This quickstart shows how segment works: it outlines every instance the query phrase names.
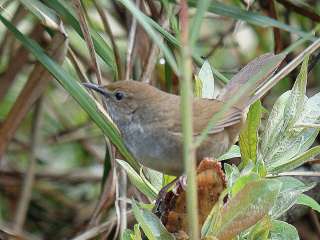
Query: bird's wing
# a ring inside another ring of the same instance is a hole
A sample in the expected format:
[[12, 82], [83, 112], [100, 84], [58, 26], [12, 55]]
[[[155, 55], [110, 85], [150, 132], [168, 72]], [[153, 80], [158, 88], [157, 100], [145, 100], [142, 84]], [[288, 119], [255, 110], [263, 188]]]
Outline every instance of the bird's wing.
[[[203, 129], [207, 126], [210, 120], [213, 116], [216, 113], [221, 109], [224, 103], [221, 101], [213, 99], [202, 99], [194, 99], [193, 104], [193, 129], [194, 135], [200, 134]], [[211, 134], [217, 133], [223, 131], [227, 127], [234, 125], [240, 122], [242, 118], [242, 112], [239, 108], [231, 107], [220, 119], [208, 133]], [[169, 131], [176, 134], [181, 134], [182, 130], [180, 118], [180, 114], [171, 114], [170, 119], [177, 117], [177, 119], [173, 121], [170, 121], [169, 127]], [[179, 111], [179, 109], [176, 110]]]
[[[193, 119], [194, 135], [197, 135], [201, 133], [203, 129], [207, 126], [211, 118], [223, 108], [221, 107], [225, 104], [223, 102], [218, 100], [200, 99], [195, 99], [193, 107]], [[234, 125], [238, 123], [242, 120], [242, 111], [234, 107], [230, 107], [227, 111], [214, 126], [209, 132], [209, 134], [217, 133], [223, 131], [227, 127]]]

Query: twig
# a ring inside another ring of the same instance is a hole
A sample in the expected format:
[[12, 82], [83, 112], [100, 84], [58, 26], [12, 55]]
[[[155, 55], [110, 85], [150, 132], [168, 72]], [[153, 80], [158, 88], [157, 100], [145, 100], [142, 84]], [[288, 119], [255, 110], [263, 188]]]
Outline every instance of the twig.
[[122, 65], [118, 47], [115, 41], [108, 19], [101, 5], [95, 0], [93, 0], [93, 2], [99, 14], [103, 24], [105, 30], [109, 36], [112, 46], [114, 53], [117, 66], [118, 70], [118, 79], [122, 79], [123, 75], [122, 70]]
[[316, 210], [311, 209], [310, 210], [309, 215], [310, 213], [311, 220], [313, 223], [315, 227], [315, 230], [318, 236], [320, 236], [320, 223], [316, 212], [314, 211]]
[[[274, 52], [276, 53], [280, 53], [283, 49], [280, 30], [281, 29], [273, 27], [274, 44], [275, 44], [274, 48]], [[274, 2], [274, 0], [268, 0], [268, 15], [272, 18], [276, 20], [277, 20], [277, 14]]]
[[235, 30], [236, 24], [237, 23], [235, 20], [227, 31], [221, 34], [219, 39], [215, 45], [214, 43], [214, 45], [210, 51], [206, 54], [205, 59], [206, 59], [213, 55], [218, 48], [219, 46], [223, 44], [225, 38]]
[[154, 19], [158, 19], [160, 14], [161, 13], [158, 13], [156, 5], [155, 6], [154, 1], [150, 0], [145, 0], [145, 1], [149, 7], [151, 14], [152, 15]]
[[[106, 222], [90, 229], [89, 229], [80, 235], [76, 237], [71, 239], [72, 240], [86, 240], [91, 239], [105, 232], [109, 229], [113, 227], [116, 223], [117, 221], [117, 217], [114, 217], [112, 218]], [[126, 216], [132, 218], [133, 216], [132, 211], [128, 211]]]
[[[88, 182], [100, 182], [102, 178], [102, 174], [92, 172], [87, 169], [76, 169], [78, 170], [74, 170], [62, 173], [58, 173], [55, 171], [47, 171], [35, 172], [35, 179], [36, 181], [43, 180], [61, 182], [69, 183], [70, 184], [74, 184]], [[24, 172], [17, 170], [4, 169], [0, 169], [0, 179], [3, 178], [14, 178], [18, 180], [23, 178], [24, 174]]]
[[22, 232], [23, 227], [26, 217], [27, 212], [31, 198], [32, 192], [32, 188], [35, 177], [36, 159], [35, 152], [35, 148], [37, 144], [38, 140], [38, 133], [40, 121], [41, 108], [42, 98], [39, 98], [36, 103], [34, 112], [32, 128], [31, 133], [31, 146], [29, 158], [29, 164], [24, 181], [23, 188], [22, 186], [21, 196], [18, 205], [14, 220], [15, 224], [13, 228], [15, 232], [20, 233]]
[[[19, 126], [21, 122], [30, 109], [46, 88], [53, 77], [43, 66], [41, 63], [37, 63], [34, 67], [29, 77], [27, 82], [24, 87], [11, 110], [7, 117], [0, 127], [0, 160], [6, 149], [15, 132]], [[55, 33], [50, 43], [49, 54], [54, 60], [60, 64], [62, 63], [65, 57], [67, 47], [68, 43], [66, 40], [67, 37], [65, 33], [62, 24], [60, 31]]]
[[296, 176], [313, 177], [320, 177], [320, 172], [312, 171], [293, 171], [291, 172], [283, 172], [278, 174], [277, 176]]
[[[14, 81], [13, 81], [21, 69], [26, 65], [27, 65], [29, 54], [28, 50], [27, 50], [22, 46], [20, 46], [16, 51], [14, 55], [10, 59], [10, 61], [6, 70], [3, 74], [0, 75], [1, 88], [0, 89], [0, 101], [1, 101]], [[32, 30], [30, 34], [30, 38], [34, 39], [34, 41], [39, 42], [41, 41], [43, 34], [43, 26], [40, 24], [36, 24]]]
[[[22, 20], [23, 20], [28, 13], [28, 12], [24, 7], [22, 4], [20, 4], [17, 9], [12, 18], [11, 21], [12, 24], [16, 25]], [[5, 49], [7, 49], [6, 45], [7, 45], [8, 42], [12, 42], [10, 43], [13, 44], [15, 43], [15, 38], [13, 38], [11, 33], [7, 28], [6, 31], [3, 33], [2, 33], [4, 37], [3, 38], [0, 47], [0, 55], [1, 57]], [[13, 51], [9, 51], [10, 58], [15, 52]]]
[[196, 166], [195, 149], [193, 145], [193, 129], [192, 118], [193, 114], [192, 103], [192, 68], [191, 51], [188, 40], [189, 36], [189, 32], [188, 5], [186, 0], [181, 0], [180, 3], [181, 9], [180, 13], [181, 31], [181, 60], [180, 58], [181, 65], [180, 69], [181, 73], [181, 107], [182, 130], [183, 136], [183, 153], [184, 165], [187, 177], [187, 189], [186, 193], [187, 201], [187, 212], [189, 236], [191, 240], [198, 240], [200, 235], [198, 225], [199, 221], [198, 210], [197, 185], [196, 178]]
[[[133, 49], [134, 48], [136, 35], [137, 29], [137, 20], [132, 15], [132, 23], [130, 29], [128, 40], [127, 54], [126, 61], [126, 69], [125, 80], [129, 80], [131, 76], [132, 68]], [[140, 4], [140, 0], [136, 0], [136, 5], [139, 6]]]
[[119, 204], [120, 216], [120, 228], [119, 226], [120, 233], [123, 233], [127, 227], [127, 203], [125, 199], [127, 198], [127, 175], [125, 170], [120, 166], [119, 166], [115, 169], [118, 169], [118, 179], [119, 195], [118, 195], [116, 200]]
[[81, 0], [73, 0], [72, 2], [79, 18], [79, 22], [81, 27], [82, 32], [88, 48], [89, 50], [90, 56], [93, 63], [94, 68], [97, 79], [98, 84], [101, 85], [102, 83], [102, 77], [99, 65], [97, 61], [97, 59], [93, 43], [90, 33], [89, 28], [86, 21], [84, 13], [84, 10], [81, 3]]
[[86, 76], [86, 75], [83, 71], [81, 67], [80, 63], [77, 58], [75, 54], [72, 49], [72, 48], [69, 47], [68, 50], [68, 57], [70, 60], [75, 69], [78, 76], [82, 83], [83, 82], [87, 82], [89, 81]]
[[310, 9], [307, 8], [302, 6], [298, 6], [294, 4], [294, 3], [287, 0], [275, 0], [278, 2], [283, 5], [286, 9], [290, 9], [314, 21], [319, 22], [320, 22], [320, 15], [317, 14]]
[[320, 59], [320, 52], [318, 52], [316, 56], [313, 57], [315, 58], [312, 58], [308, 66], [308, 73], [310, 73], [319, 61]]
[[[157, 62], [157, 59], [159, 51], [157, 44], [153, 43], [152, 44], [146, 66], [142, 74], [141, 81], [143, 82], [150, 83], [151, 78], [152, 74], [153, 71]], [[160, 24], [163, 28], [167, 28], [169, 25], [169, 20], [165, 18], [164, 14], [161, 18], [160, 23]], [[163, 41], [163, 39], [159, 39], [159, 41]]]

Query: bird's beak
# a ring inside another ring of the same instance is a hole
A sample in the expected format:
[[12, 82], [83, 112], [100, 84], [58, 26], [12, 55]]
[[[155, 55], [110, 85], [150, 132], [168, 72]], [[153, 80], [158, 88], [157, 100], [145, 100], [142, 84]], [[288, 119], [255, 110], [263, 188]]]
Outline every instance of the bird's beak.
[[84, 86], [89, 89], [91, 89], [97, 92], [106, 97], [109, 97], [110, 96], [110, 92], [109, 92], [103, 88], [103, 87], [97, 84], [91, 83], [82, 83], [83, 85]]

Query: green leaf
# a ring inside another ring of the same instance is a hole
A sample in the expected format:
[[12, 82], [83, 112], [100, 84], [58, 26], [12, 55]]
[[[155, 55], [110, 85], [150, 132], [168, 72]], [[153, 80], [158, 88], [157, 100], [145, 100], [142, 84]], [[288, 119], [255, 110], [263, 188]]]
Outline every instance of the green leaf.
[[94, 100], [80, 84], [67, 72], [59, 65], [52, 60], [37, 43], [25, 36], [0, 14], [0, 20], [14, 35], [22, 44], [25, 48], [29, 50], [35, 57], [59, 82], [65, 89], [79, 104], [87, 113], [90, 117], [97, 125], [102, 131], [105, 135], [109, 137], [112, 142], [131, 165], [137, 170], [139, 169], [139, 165], [131, 155], [126, 148], [121, 138], [119, 133], [112, 122], [106, 116], [102, 111], [98, 110], [97, 106]]
[[247, 238], [249, 240], [269, 240], [269, 238], [268, 238], [271, 227], [272, 226], [270, 217], [268, 216], [266, 216], [260, 221], [256, 224], [254, 226], [250, 231]]
[[[250, 11], [244, 10], [236, 6], [227, 5], [221, 2], [215, 1], [211, 1], [211, 5], [209, 6], [208, 11], [216, 14], [222, 16], [231, 17], [231, 18], [240, 20], [262, 27], [273, 27], [277, 28], [297, 34], [301, 36], [305, 36], [309, 34], [305, 32], [304, 32], [289, 25], [283, 23], [279, 21]], [[188, 0], [189, 6], [192, 7], [196, 7], [196, 6], [198, 2], [197, 0]]]
[[134, 227], [134, 240], [142, 240], [140, 229], [140, 228], [139, 224], [135, 224]]
[[216, 97], [215, 92], [214, 94], [215, 87], [214, 82], [214, 78], [213, 76], [211, 67], [208, 61], [205, 61], [202, 66], [198, 74], [198, 78], [200, 79], [201, 83], [201, 94], [199, 97], [210, 99], [212, 99]]
[[161, 49], [163, 53], [173, 70], [177, 75], [180, 75], [179, 72], [176, 62], [172, 53], [166, 45], [161, 41], [159, 41], [159, 38], [157, 34], [149, 23], [150, 22], [145, 21], [145, 18], [143, 13], [129, 0], [117, 0], [120, 2], [127, 8], [145, 30], [150, 37], [154, 42]]
[[266, 216], [269, 211], [273, 205], [276, 199], [281, 187], [281, 182], [274, 179], [262, 179], [260, 180], [252, 181], [247, 184], [233, 197], [226, 203], [224, 207], [220, 209], [221, 219], [220, 223], [215, 225], [211, 230], [210, 234], [218, 238], [227, 239], [231, 239], [244, 230], [255, 224], [265, 216]]
[[276, 174], [285, 171], [289, 171], [294, 169], [300, 166], [311, 159], [319, 154], [320, 154], [320, 145], [315, 147], [314, 147], [303, 153], [285, 162], [283, 161], [280, 163], [273, 164], [269, 169], [269, 172], [273, 174]]
[[[118, 75], [118, 71], [114, 53], [112, 49], [106, 42], [95, 30], [91, 29], [90, 28], [91, 37], [93, 41], [94, 46], [97, 53], [106, 64], [110, 67], [113, 72], [113, 75], [115, 79], [116, 79]], [[48, 7], [49, 6], [57, 12], [66, 22], [66, 23], [70, 24], [73, 29], [83, 38], [83, 36], [81, 28], [78, 21], [68, 9], [64, 6], [57, 0], [44, 0], [44, 1]]]
[[295, 127], [299, 127], [299, 125], [308, 125], [308, 124], [312, 125], [319, 124], [320, 122], [320, 93], [318, 93], [308, 99], [305, 105], [305, 108], [303, 112], [300, 117], [295, 124]]
[[132, 237], [134, 234], [134, 232], [133, 231], [129, 229], [124, 229], [126, 230], [122, 233], [121, 238], [121, 240], [136, 240]]
[[166, 186], [167, 185], [173, 181], [177, 178], [176, 176], [172, 176], [164, 174], [163, 173], [162, 187]]
[[44, 4], [40, 1], [36, 0], [19, 0], [22, 4], [38, 18], [42, 23], [44, 25], [50, 28], [55, 30], [60, 29], [60, 20], [59, 18], [53, 10], [49, 8]]
[[163, 175], [162, 173], [152, 169], [143, 167], [143, 172], [141, 168], [140, 174], [144, 180], [144, 176], [146, 177], [146, 181], [147, 179], [153, 187], [155, 190], [156, 188], [156, 192], [158, 192], [162, 189], [162, 185]]
[[297, 120], [303, 111], [306, 100], [306, 95], [305, 97], [306, 90], [307, 78], [308, 68], [308, 64], [309, 56], [306, 56], [302, 64], [301, 69], [293, 87], [290, 93], [289, 101], [287, 103], [284, 110], [284, 119], [286, 128], [288, 127], [292, 127]]
[[295, 178], [291, 177], [280, 177], [276, 179], [282, 182], [282, 186], [279, 194], [275, 203], [270, 211], [270, 215], [273, 219], [277, 219], [290, 209], [293, 205], [297, 203], [297, 200], [302, 193], [309, 190], [315, 186], [314, 184], [305, 184], [299, 180]]
[[241, 176], [240, 173], [239, 168], [238, 170], [237, 166], [233, 165], [230, 165], [226, 163], [225, 162], [224, 167], [227, 180], [227, 184], [228, 188], [232, 186], [233, 186], [233, 185], [237, 179], [238, 178]]
[[320, 213], [320, 204], [315, 200], [309, 196], [304, 194], [301, 194], [298, 198], [296, 203], [299, 204], [307, 206], [311, 208], [319, 213]]
[[242, 168], [247, 165], [247, 163], [251, 160], [255, 163], [257, 159], [258, 136], [258, 131], [260, 124], [261, 120], [262, 110], [261, 102], [259, 100], [255, 102], [255, 103], [251, 105], [248, 113], [246, 122], [240, 133], [239, 140], [240, 149], [242, 158], [241, 167]]
[[136, 219], [140, 225], [143, 230], [143, 231], [149, 240], [157, 240], [155, 239], [164, 240], [174, 240], [174, 238], [166, 229], [163, 225], [158, 217], [151, 212], [142, 208], [139, 207], [137, 203], [133, 199], [132, 203], [132, 207], [134, 215]]
[[201, 98], [202, 96], [202, 89], [203, 87], [201, 79], [196, 75], [195, 75], [193, 91], [194, 92], [194, 96], [197, 97]]
[[235, 105], [243, 95], [247, 93], [248, 90], [260, 80], [266, 76], [271, 70], [275, 70], [276, 66], [278, 66], [279, 62], [281, 62], [285, 56], [286, 55], [280, 54], [275, 56], [274, 56], [265, 64], [260, 68], [260, 71], [255, 74], [250, 76], [246, 83], [241, 86], [238, 91], [237, 94], [233, 94], [223, 105], [219, 111], [210, 119], [206, 127], [202, 130], [201, 134], [196, 137], [195, 142], [195, 146], [199, 146], [202, 142], [207, 136], [209, 132], [212, 128], [224, 115], [230, 108], [231, 107]]
[[219, 159], [216, 160], [221, 161], [233, 158], [241, 157], [240, 150], [239, 146], [235, 145], [233, 145], [228, 151], [228, 152], [224, 154], [217, 158]]
[[297, 231], [295, 227], [285, 222], [276, 220], [273, 220], [272, 223], [272, 227], [270, 233], [270, 240], [282, 240], [286, 239], [295, 240], [299, 240], [299, 236]]
[[223, 206], [223, 200], [226, 196], [228, 191], [224, 190], [225, 191], [221, 193], [218, 200], [213, 207], [210, 212], [202, 226], [201, 231], [201, 239], [205, 239], [204, 238], [212, 235], [211, 233], [213, 228], [221, 222], [221, 210]]
[[[267, 122], [266, 126], [266, 130], [262, 136], [260, 148], [260, 157], [265, 163], [268, 173], [277, 173], [283, 171], [292, 169], [302, 164], [310, 158], [317, 150], [318, 148], [305, 152], [313, 143], [319, 131], [318, 129], [305, 127], [297, 127], [297, 123], [304, 121], [311, 123], [316, 123], [320, 118], [320, 111], [316, 108], [320, 103], [320, 99], [317, 95], [311, 100], [307, 100], [305, 93], [306, 89], [308, 57], [306, 57], [303, 63], [298, 77], [292, 90], [281, 95], [274, 105]], [[316, 117], [308, 119], [307, 115], [314, 113]]]
[[259, 179], [259, 175], [256, 174], [256, 173], [252, 173], [247, 175], [241, 176], [240, 176], [232, 186], [231, 191], [231, 197], [234, 196], [249, 183], [251, 182]]
[[157, 195], [157, 190], [149, 183], [148, 185], [146, 179], [142, 179], [142, 177], [126, 162], [122, 160], [117, 160], [121, 167], [123, 167], [128, 175], [129, 178], [131, 182], [136, 188], [148, 197], [152, 199], [155, 199]]

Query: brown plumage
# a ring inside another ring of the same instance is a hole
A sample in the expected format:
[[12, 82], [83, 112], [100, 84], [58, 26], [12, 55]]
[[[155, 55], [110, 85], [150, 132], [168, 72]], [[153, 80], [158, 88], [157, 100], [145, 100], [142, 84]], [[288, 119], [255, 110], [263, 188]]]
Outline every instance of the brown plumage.
[[[105, 86], [101, 86], [90, 84], [85, 84], [86, 87], [93, 89], [102, 94], [110, 116], [117, 125], [121, 133], [127, 147], [136, 159], [146, 166], [172, 175], [178, 175], [183, 172], [182, 149], [182, 134], [180, 114], [180, 97], [172, 94], [166, 93], [152, 86], [136, 81], [120, 81]], [[208, 137], [200, 146], [197, 150], [197, 159], [200, 160], [206, 157], [218, 157], [227, 151], [237, 138], [243, 122], [245, 109], [270, 89], [276, 83], [270, 83], [267, 79], [275, 70], [284, 58], [284, 55], [265, 54], [251, 62], [237, 74], [235, 75], [221, 92], [218, 99], [207, 99], [195, 98], [193, 101], [193, 127], [194, 135], [197, 136], [207, 125], [212, 116], [220, 110], [229, 97], [237, 93], [238, 90], [252, 75], [259, 74], [261, 67], [272, 60], [273, 64], [270, 71], [259, 77], [259, 81], [246, 92], [235, 105], [228, 110], [217, 124], [211, 129]]]

